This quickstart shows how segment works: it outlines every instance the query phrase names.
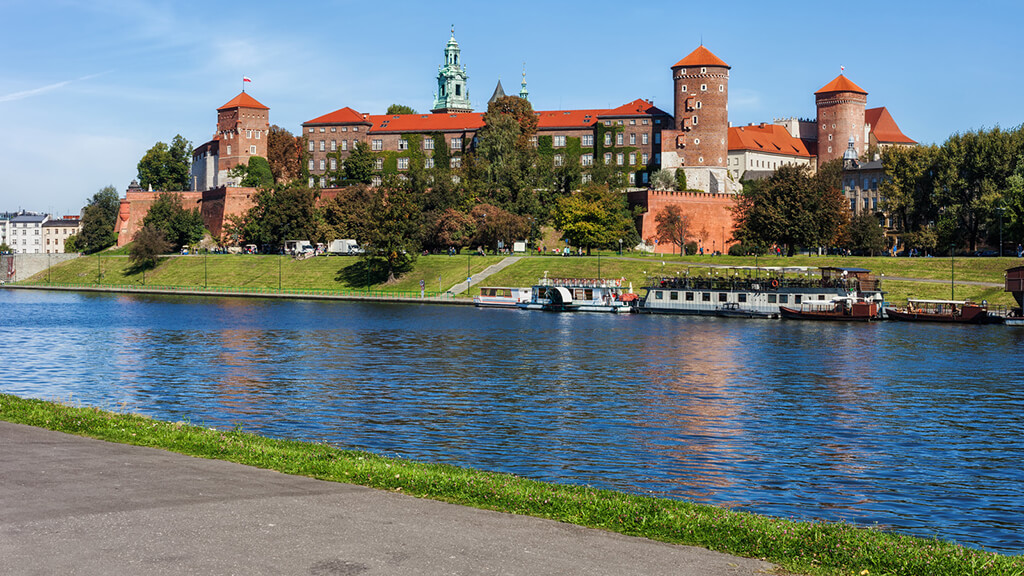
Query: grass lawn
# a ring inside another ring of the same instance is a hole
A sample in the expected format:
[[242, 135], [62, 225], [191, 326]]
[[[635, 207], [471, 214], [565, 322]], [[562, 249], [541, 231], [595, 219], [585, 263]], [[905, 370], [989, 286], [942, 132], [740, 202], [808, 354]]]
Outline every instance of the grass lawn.
[[355, 484], [474, 507], [546, 518], [676, 544], [694, 545], [746, 557], [765, 559], [795, 573], [818, 575], [885, 575], [902, 576], [958, 574], [1024, 576], [1024, 557], [999, 555], [944, 542], [843, 523], [803, 522], [744, 513], [683, 501], [640, 496], [582, 486], [545, 483], [518, 476], [395, 459], [319, 444], [266, 438], [234, 430], [220, 430], [178, 422], [163, 422], [139, 416], [0, 394], [0, 419], [114, 442], [155, 447], [195, 456], [236, 462], [286, 473]]

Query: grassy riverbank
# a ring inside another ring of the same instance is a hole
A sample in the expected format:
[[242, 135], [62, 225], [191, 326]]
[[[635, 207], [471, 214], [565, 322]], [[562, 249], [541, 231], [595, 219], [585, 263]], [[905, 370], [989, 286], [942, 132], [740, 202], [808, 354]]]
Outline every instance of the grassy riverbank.
[[671, 500], [629, 495], [586, 487], [543, 483], [505, 474], [490, 473], [448, 466], [388, 459], [367, 453], [337, 449], [326, 445], [270, 439], [236, 431], [158, 421], [138, 416], [0, 394], [0, 419], [110, 441], [159, 448], [200, 457], [226, 460], [288, 473], [379, 488], [469, 506], [546, 518], [673, 543], [699, 546], [747, 557], [762, 558], [795, 572], [811, 574], [914, 575], [959, 574], [1024, 575], [1024, 557], [1007, 557], [951, 544], [843, 524], [795, 522]]
[[[127, 257], [104, 254], [63, 262], [23, 283], [32, 284], [83, 284], [149, 286], [292, 289], [418, 291], [421, 279], [427, 291], [445, 291], [466, 278], [467, 272], [475, 276], [489, 266], [502, 260], [499, 256], [457, 256], [435, 255], [418, 257], [413, 270], [389, 285], [366, 278], [358, 259], [349, 257], [318, 257], [300, 261], [289, 257], [266, 255], [202, 255], [164, 258], [156, 268], [145, 273], [133, 271]], [[707, 267], [774, 266], [807, 267], [834, 266], [861, 267], [869, 269], [881, 277], [890, 302], [899, 303], [909, 297], [949, 299], [951, 266], [955, 275], [955, 299], [987, 300], [991, 304], [1013, 305], [1012, 297], [1001, 289], [1004, 269], [1023, 263], [1015, 258], [949, 258], [827, 257], [796, 256], [791, 258], [765, 257], [685, 256], [627, 253], [620, 257], [614, 251], [588, 257], [525, 256], [516, 263], [483, 281], [484, 286], [530, 286], [546, 273], [551, 277], [588, 277], [623, 278], [639, 292], [650, 277], [702, 273], [726, 274], [730, 272]], [[1000, 287], [970, 285], [963, 282], [988, 282]], [[926, 281], [889, 280], [893, 277], [918, 279]]]

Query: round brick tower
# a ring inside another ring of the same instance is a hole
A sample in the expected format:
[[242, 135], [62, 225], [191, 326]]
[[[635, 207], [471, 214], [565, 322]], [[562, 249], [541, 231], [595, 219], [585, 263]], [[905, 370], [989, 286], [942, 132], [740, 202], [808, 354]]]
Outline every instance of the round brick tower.
[[817, 163], [818, 167], [833, 159], [842, 158], [847, 149], [847, 143], [852, 139], [854, 148], [859, 156], [866, 152], [865, 124], [866, 92], [842, 74], [815, 93], [817, 112]]
[[726, 167], [727, 158], [728, 118], [728, 83], [730, 66], [702, 45], [687, 56], [672, 66], [675, 92], [674, 101], [675, 130], [679, 131], [676, 144], [683, 166]]

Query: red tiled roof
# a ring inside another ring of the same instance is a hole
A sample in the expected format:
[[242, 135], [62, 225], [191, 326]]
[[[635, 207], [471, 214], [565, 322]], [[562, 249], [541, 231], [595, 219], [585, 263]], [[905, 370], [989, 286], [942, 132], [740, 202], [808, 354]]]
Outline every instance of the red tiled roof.
[[484, 124], [482, 119], [483, 113], [430, 113], [426, 114], [384, 115], [370, 115], [368, 120], [372, 123], [371, 132], [450, 132], [473, 131], [480, 129]]
[[593, 126], [596, 122], [598, 116], [607, 112], [605, 109], [587, 109], [583, 110], [541, 111], [536, 112], [538, 119], [538, 129], [577, 128], [588, 128]]
[[269, 110], [269, 108], [265, 106], [243, 91], [243, 92], [221, 107], [217, 110], [239, 107], [264, 109]]
[[817, 94], [835, 92], [855, 92], [867, 95], [867, 92], [851, 81], [842, 74], [841, 74], [819, 90], [814, 93]]
[[671, 67], [671, 68], [697, 66], [715, 66], [729, 68], [731, 67], [702, 45], [687, 56]]
[[354, 123], [369, 124], [370, 122], [365, 116], [349, 107], [343, 108], [329, 113], [309, 121], [303, 124], [350, 124]]
[[865, 110], [865, 120], [871, 127], [871, 132], [879, 143], [917, 144], [915, 141], [904, 135], [888, 111], [885, 107], [879, 107]]
[[666, 113], [653, 105], [652, 103], [642, 99], [638, 99], [614, 109], [604, 111], [600, 116], [636, 116], [659, 115], [666, 115]]
[[763, 124], [754, 126], [730, 127], [728, 131], [728, 151], [734, 151], [749, 150], [767, 153], [810, 158], [811, 154], [801, 139], [792, 137], [788, 131], [782, 126], [770, 124]]

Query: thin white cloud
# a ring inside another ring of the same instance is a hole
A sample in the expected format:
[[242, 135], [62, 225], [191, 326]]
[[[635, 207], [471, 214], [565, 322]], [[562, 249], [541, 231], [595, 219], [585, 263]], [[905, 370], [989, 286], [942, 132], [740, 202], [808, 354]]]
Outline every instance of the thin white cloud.
[[16, 92], [9, 94], [0, 96], [0, 103], [21, 100], [60, 89], [70, 84], [91, 79], [106, 73], [106, 72], [99, 74], [93, 74], [70, 80], [63, 81], [33, 89]]

